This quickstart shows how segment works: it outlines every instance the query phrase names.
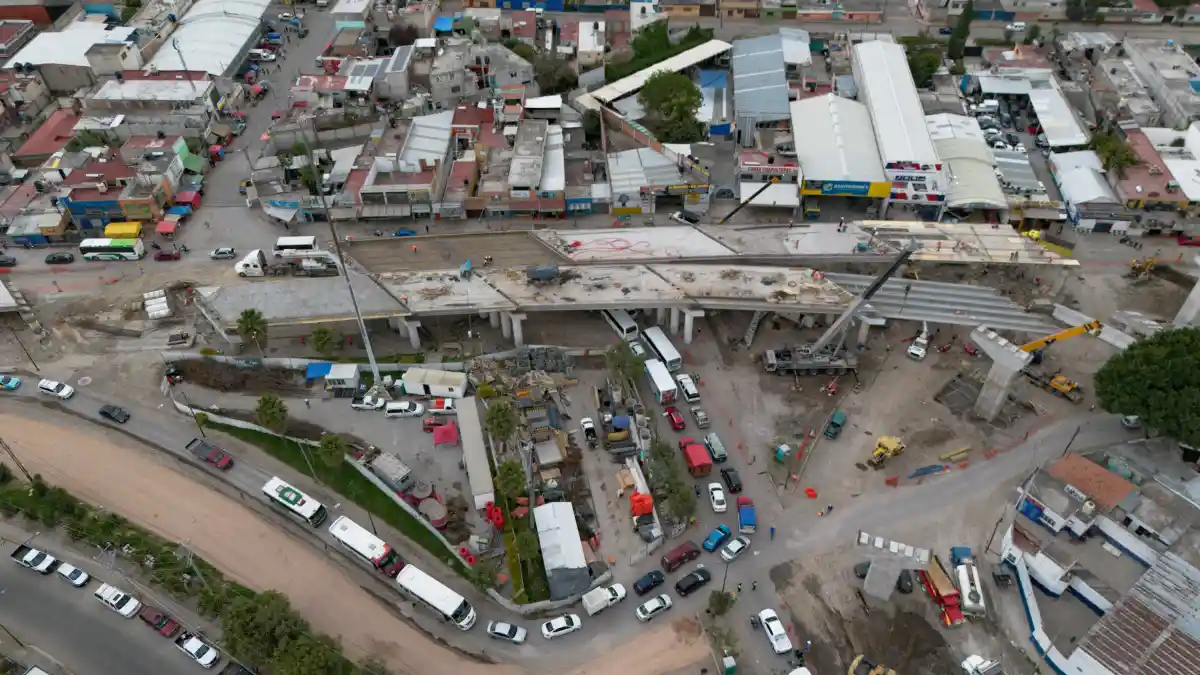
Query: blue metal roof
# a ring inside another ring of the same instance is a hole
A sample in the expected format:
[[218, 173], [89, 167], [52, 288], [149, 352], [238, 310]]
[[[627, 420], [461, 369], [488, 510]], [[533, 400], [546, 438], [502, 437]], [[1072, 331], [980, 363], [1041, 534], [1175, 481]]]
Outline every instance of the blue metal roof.
[[323, 362], [318, 362], [314, 363], [309, 363], [307, 367], [305, 376], [307, 380], [313, 380], [327, 376], [331, 370], [333, 363]]

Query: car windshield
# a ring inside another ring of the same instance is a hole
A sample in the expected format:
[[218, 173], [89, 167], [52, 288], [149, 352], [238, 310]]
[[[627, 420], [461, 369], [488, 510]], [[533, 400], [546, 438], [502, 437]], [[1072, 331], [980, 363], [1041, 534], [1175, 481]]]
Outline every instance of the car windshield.
[[209, 646], [204, 645], [200, 645], [195, 651], [195, 655], [197, 659], [202, 659], [210, 650]]
[[66, 386], [62, 383], [55, 383], [54, 388], [53, 386], [53, 391], [57, 392], [61, 392], [64, 388]]
[[507, 624], [501, 623], [496, 626], [495, 632], [500, 635], [510, 637], [514, 635], [516, 631], [514, 626]]
[[83, 572], [78, 569], [72, 569], [67, 574], [68, 578], [72, 580], [77, 580], [82, 576]]
[[559, 623], [559, 627], [566, 628], [570, 627], [574, 624], [572, 620], [569, 616], [567, 617], [562, 617]]
[[118, 595], [114, 605], [117, 609], [121, 609], [129, 603], [131, 599], [131, 597], [127, 595]]

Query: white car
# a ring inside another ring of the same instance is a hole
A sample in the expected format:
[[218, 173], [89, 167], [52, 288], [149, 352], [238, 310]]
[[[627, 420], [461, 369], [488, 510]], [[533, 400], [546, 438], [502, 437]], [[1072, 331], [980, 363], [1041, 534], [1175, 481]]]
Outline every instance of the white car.
[[390, 402], [385, 407], [385, 417], [417, 417], [423, 415], [425, 411], [424, 406], [419, 403], [410, 401], [402, 401], [398, 402]]
[[628, 343], [630, 350], [636, 357], [644, 359], [648, 358], [648, 352], [644, 345], [639, 340], [633, 340]]
[[700, 218], [696, 215], [685, 210], [672, 213], [670, 219], [683, 225], [692, 226], [696, 225], [700, 223]]
[[708, 483], [707, 488], [712, 509], [716, 513], [725, 513], [727, 510], [727, 503], [721, 483]]
[[289, 20], [293, 18], [293, 14], [289, 12], [282, 12], [277, 15], [278, 20], [283, 21]]
[[491, 638], [507, 641], [516, 644], [521, 644], [525, 642], [527, 635], [527, 630], [519, 626], [503, 622], [490, 621], [487, 626], [486, 632]]
[[907, 351], [908, 356], [919, 361], [924, 359], [926, 357], [928, 348], [928, 338], [923, 335], [915, 339], [910, 345]]
[[94, 596], [115, 612], [126, 618], [131, 618], [137, 615], [142, 606], [141, 602], [114, 586], [107, 584], [103, 584], [94, 592]]
[[67, 563], [61, 563], [57, 569], [57, 573], [63, 577], [66, 581], [77, 588], [85, 586], [89, 582], [90, 577], [86, 572]]
[[1006, 26], [1005, 30], [1011, 32], [1022, 32], [1026, 30], [1027, 26], [1025, 22], [1021, 21], [1017, 21], [1010, 24]]
[[668, 595], [662, 594], [640, 605], [635, 611], [635, 613], [639, 621], [648, 622], [656, 616], [668, 610], [672, 607], [672, 601]]
[[248, 52], [248, 57], [250, 61], [267, 62], [274, 62], [277, 58], [276, 54], [272, 51], [260, 49], [253, 49]]
[[581, 628], [581, 621], [579, 616], [575, 614], [566, 614], [544, 622], [541, 627], [541, 631], [545, 639], [551, 639], [565, 635], [577, 631]]
[[234, 248], [230, 247], [223, 247], [214, 249], [210, 253], [210, 258], [214, 260], [223, 260], [234, 259], [236, 256], [236, 252]]
[[75, 391], [72, 387], [64, 383], [47, 379], [41, 379], [38, 385], [38, 389], [41, 393], [56, 397], [65, 400], [70, 398], [74, 395]]
[[744, 536], [738, 536], [727, 544], [721, 551], [721, 558], [727, 562], [731, 562], [745, 552], [750, 546], [750, 539]]
[[775, 611], [770, 609], [763, 609], [758, 616], [761, 624], [774, 650], [778, 654], [783, 654], [791, 652], [793, 647], [785, 627], [779, 619]]
[[176, 647], [191, 657], [204, 668], [212, 668], [220, 658], [220, 652], [208, 645], [196, 635], [184, 631], [175, 641]]
[[1022, 143], [1019, 142], [1012, 146], [1011, 146], [1013, 151], [1021, 153], [1028, 153], [1026, 146]]

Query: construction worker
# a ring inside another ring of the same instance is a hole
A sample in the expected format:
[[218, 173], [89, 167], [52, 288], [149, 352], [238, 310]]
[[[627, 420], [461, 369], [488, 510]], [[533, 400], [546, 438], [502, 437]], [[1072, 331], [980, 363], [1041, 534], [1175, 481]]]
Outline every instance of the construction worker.
[[773, 540], [775, 535], [775, 527], [772, 525], [770, 528], [769, 533], [770, 539]]

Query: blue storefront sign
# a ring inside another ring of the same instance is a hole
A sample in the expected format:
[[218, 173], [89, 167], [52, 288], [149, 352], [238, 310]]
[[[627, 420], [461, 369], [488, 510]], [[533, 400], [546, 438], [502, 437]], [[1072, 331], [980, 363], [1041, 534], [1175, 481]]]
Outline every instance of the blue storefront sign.
[[819, 194], [825, 196], [848, 196], [863, 197], [868, 196], [871, 186], [870, 182], [846, 181], [833, 181], [805, 180], [803, 186], [803, 193], [812, 195]]

